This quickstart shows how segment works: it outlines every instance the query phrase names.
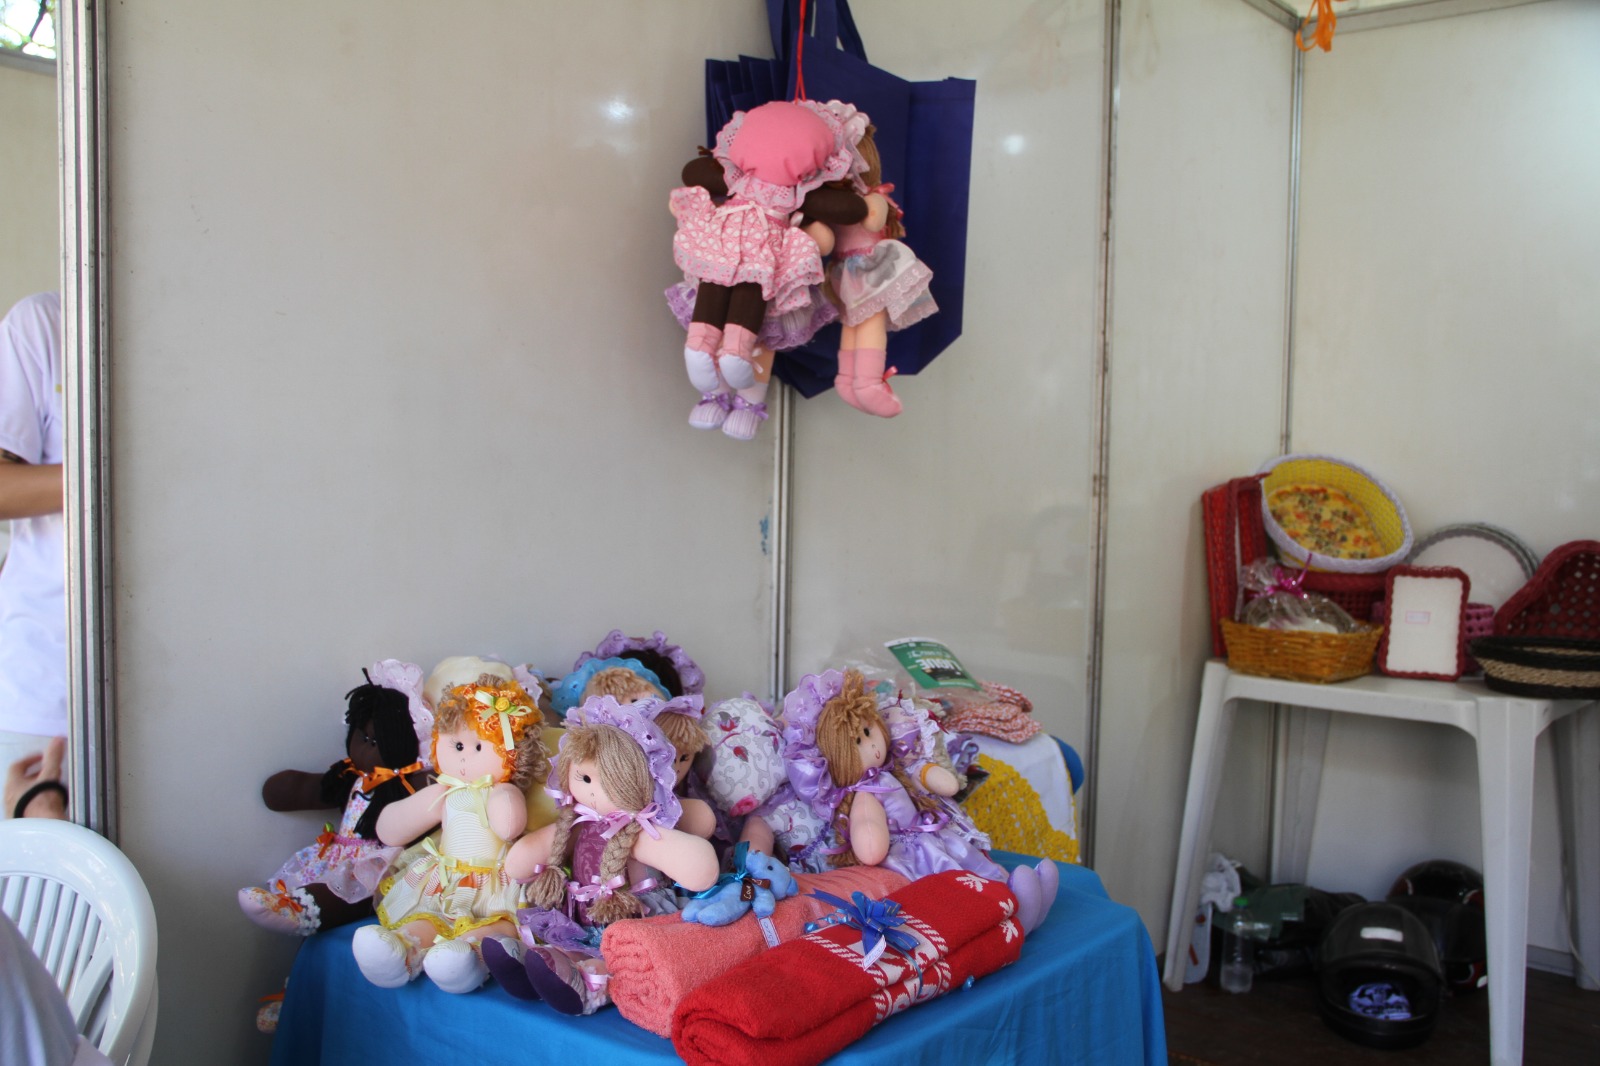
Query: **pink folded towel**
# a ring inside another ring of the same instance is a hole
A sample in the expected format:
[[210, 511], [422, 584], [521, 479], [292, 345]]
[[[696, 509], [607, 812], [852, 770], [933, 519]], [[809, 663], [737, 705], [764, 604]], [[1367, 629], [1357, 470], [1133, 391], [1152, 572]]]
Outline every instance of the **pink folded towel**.
[[[662, 1037], [671, 1036], [673, 1017], [679, 1003], [694, 989], [768, 948], [755, 916], [748, 914], [729, 926], [716, 928], [685, 922], [676, 914], [618, 921], [606, 928], [601, 947], [610, 975], [609, 992], [622, 1017]], [[872, 898], [882, 898], [909, 883], [902, 875], [880, 867], [854, 866], [818, 874], [796, 873], [801, 894], [779, 902], [771, 919], [782, 942], [803, 937], [805, 924], [831, 912], [833, 908], [807, 895], [819, 890], [847, 900], [857, 890]]]

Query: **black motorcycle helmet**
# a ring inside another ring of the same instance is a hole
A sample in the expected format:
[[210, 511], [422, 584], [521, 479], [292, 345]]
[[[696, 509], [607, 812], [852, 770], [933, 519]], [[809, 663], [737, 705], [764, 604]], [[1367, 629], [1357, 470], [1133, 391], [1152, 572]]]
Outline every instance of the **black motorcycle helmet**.
[[[1325, 933], [1318, 952], [1319, 1009], [1327, 1025], [1346, 1039], [1380, 1049], [1401, 1049], [1421, 1043], [1432, 1034], [1443, 994], [1443, 976], [1432, 937], [1420, 919], [1392, 901], [1357, 904], [1342, 911]], [[1386, 1013], [1375, 1010], [1373, 1005], [1387, 1000], [1393, 1009]]]
[[1411, 866], [1401, 874], [1389, 891], [1388, 899], [1415, 914], [1429, 929], [1442, 965], [1447, 985], [1455, 993], [1471, 992], [1486, 986], [1487, 956], [1484, 910], [1483, 878], [1478, 872], [1462, 863], [1446, 860], [1429, 860]]

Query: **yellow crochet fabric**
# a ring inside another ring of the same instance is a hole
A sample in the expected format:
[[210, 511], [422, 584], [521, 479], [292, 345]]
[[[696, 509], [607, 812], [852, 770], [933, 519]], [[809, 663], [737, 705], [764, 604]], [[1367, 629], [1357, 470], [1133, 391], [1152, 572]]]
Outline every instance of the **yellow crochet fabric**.
[[1076, 864], [1079, 860], [1079, 847], [1075, 825], [1071, 834], [1055, 828], [1050, 823], [1037, 792], [1026, 778], [1009, 765], [985, 755], [979, 755], [975, 763], [991, 774], [962, 804], [977, 827], [988, 835], [994, 848]]

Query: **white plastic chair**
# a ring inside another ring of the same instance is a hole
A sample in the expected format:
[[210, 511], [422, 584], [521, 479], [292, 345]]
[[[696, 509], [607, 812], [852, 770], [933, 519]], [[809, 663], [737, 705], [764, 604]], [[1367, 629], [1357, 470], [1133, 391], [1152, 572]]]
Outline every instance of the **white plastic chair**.
[[140, 875], [124, 854], [102, 836], [74, 823], [52, 819], [30, 818], [0, 822], [0, 909], [10, 916], [65, 994], [80, 1032], [117, 1066], [145, 1066], [149, 1058], [157, 1016], [156, 925], [151, 899]]

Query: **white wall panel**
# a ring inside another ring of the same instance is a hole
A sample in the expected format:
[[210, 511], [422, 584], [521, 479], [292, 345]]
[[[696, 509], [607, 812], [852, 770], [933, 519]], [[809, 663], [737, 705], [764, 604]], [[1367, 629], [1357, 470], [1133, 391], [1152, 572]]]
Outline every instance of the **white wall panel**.
[[[1050, 730], [1082, 746], [1092, 527], [1089, 489], [1093, 442], [1093, 367], [1101, 133], [1103, 5], [1092, 1], [967, 3], [897, 1], [854, 5], [869, 56], [878, 65], [908, 78], [970, 77], [977, 81], [964, 334], [921, 375], [893, 379], [906, 411], [891, 421], [857, 413], [831, 392], [796, 404], [791, 682], [861, 643], [911, 634], [940, 637], [980, 676], [1016, 685], [1033, 698], [1037, 715]], [[916, 219], [908, 219], [908, 244], [916, 246]]]
[[770, 49], [760, 5], [711, 3], [250, 5], [213, 8], [158, 1], [116, 8], [110, 29], [113, 254], [112, 355], [123, 842], [150, 882], [161, 927], [162, 1016], [156, 1061], [240, 1063], [264, 1059], [268, 1043], [251, 1026], [257, 997], [277, 990], [295, 945], [256, 930], [236, 912], [234, 889], [258, 882], [319, 829], [322, 817], [271, 815], [258, 800], [259, 781], [284, 766], [318, 769], [342, 755], [341, 698], [369, 660], [392, 654], [430, 665], [446, 654], [480, 651], [562, 669], [610, 628], [665, 629], [702, 662], [716, 696], [766, 687], [768, 564], [761, 535], [770, 500], [771, 438], [747, 446], [684, 425], [695, 394], [682, 378], [681, 335], [659, 296], [673, 276], [666, 194], [703, 137], [703, 58]]
[[[1211, 653], [1199, 497], [1211, 486], [1254, 469], [1276, 447], [1282, 405], [1293, 46], [1281, 27], [1237, 0], [1132, 0], [1123, 9], [1114, 235], [1108, 539], [1096, 861], [1114, 897], [1139, 909], [1154, 937], [1163, 936], [1203, 663]], [[1264, 873], [1266, 716], [1243, 714], [1234, 742], [1215, 844]]]
[[[1302, 228], [1294, 424], [1295, 447], [1351, 457], [1379, 473], [1399, 494], [1418, 533], [1463, 520], [1490, 521], [1515, 531], [1541, 553], [1567, 540], [1600, 535], [1600, 299], [1600, 216], [1592, 198], [1600, 183], [1600, 5], [1564, 0], [1337, 37], [1333, 53], [1307, 59]], [[1384, 723], [1335, 721], [1309, 877], [1317, 884], [1380, 895], [1405, 864], [1436, 855], [1480, 863], [1472, 745], [1438, 730], [1413, 730]], [[1546, 828], [1535, 840], [1531, 942], [1566, 950], [1548, 738], [1541, 743], [1538, 807]]]
[[25, 295], [59, 289], [61, 268], [56, 83], [52, 71], [0, 63], [0, 166], [0, 209], [4, 218], [4, 238], [0, 240], [0, 317]]

